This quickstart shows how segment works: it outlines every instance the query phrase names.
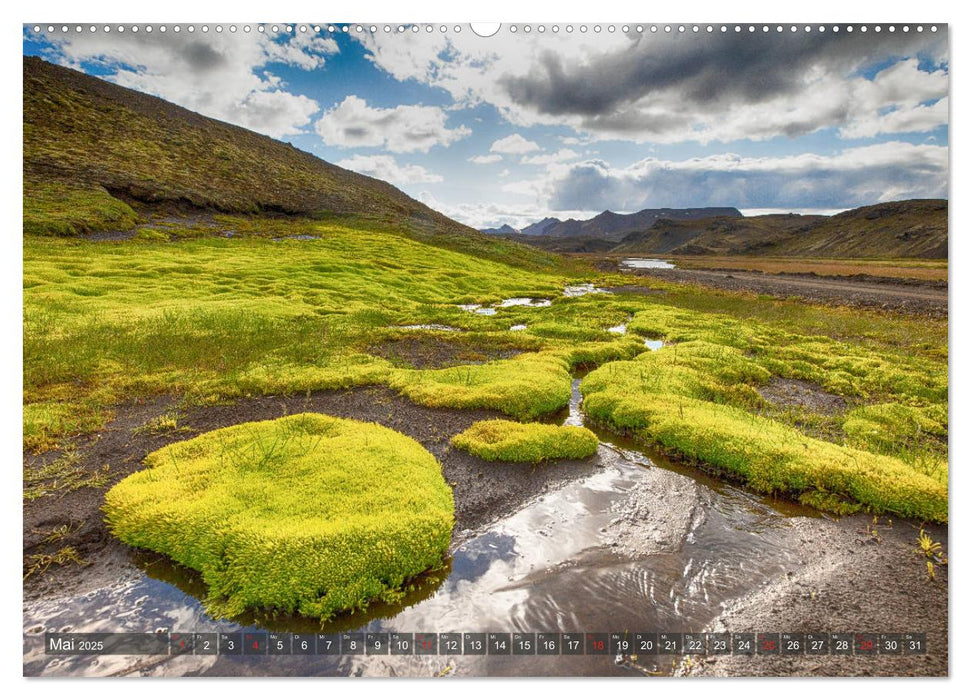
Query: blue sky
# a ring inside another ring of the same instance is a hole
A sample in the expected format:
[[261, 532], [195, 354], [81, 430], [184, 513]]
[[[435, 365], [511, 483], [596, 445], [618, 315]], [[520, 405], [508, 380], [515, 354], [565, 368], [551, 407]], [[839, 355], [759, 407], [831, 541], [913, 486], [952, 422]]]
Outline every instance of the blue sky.
[[202, 25], [120, 31], [24, 27], [24, 51], [166, 99], [193, 110], [279, 138], [344, 167], [385, 179], [444, 213], [479, 228], [507, 223], [519, 227], [548, 215], [585, 217], [605, 210], [632, 211], [648, 207], [736, 206], [745, 211], [833, 211], [892, 199], [947, 196], [948, 94], [947, 29], [917, 31], [914, 25], [855, 32], [792, 28], [734, 32], [734, 27], [685, 32], [588, 25], [586, 32], [505, 26], [491, 38], [421, 25], [401, 31], [337, 26], [334, 32], [305, 25], [272, 27], [202, 32]]

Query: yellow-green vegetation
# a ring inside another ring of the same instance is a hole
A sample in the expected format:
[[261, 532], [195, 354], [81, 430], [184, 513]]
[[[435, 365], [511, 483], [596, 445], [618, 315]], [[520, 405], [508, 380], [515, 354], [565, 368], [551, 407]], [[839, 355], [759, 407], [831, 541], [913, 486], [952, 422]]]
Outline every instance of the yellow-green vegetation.
[[80, 458], [77, 452], [68, 450], [58, 457], [38, 466], [25, 466], [23, 473], [23, 497], [25, 501], [31, 501], [53, 493], [66, 493], [82, 488], [102, 488], [107, 480], [108, 466], [90, 472], [80, 464]]
[[927, 533], [922, 528], [919, 533], [917, 542], [919, 546], [919, 552], [929, 559], [943, 560], [943, 551], [941, 543], [936, 541]]
[[[534, 420], [568, 405], [572, 372], [599, 367], [583, 383], [587, 412], [606, 425], [744, 480], [758, 490], [789, 494], [838, 513], [865, 507], [935, 520], [947, 518], [947, 321], [824, 306], [652, 281], [649, 292], [563, 297], [565, 284], [631, 285], [631, 276], [607, 274], [510, 241], [484, 236], [445, 217], [383, 182], [343, 170], [285, 144], [36, 58], [24, 58], [24, 448], [31, 452], [54, 451], [23, 472], [27, 499], [103, 483], [104, 473], [83, 471], [70, 447], [75, 438], [104, 428], [118, 403], [165, 394], [189, 404], [224, 402], [246, 396], [382, 385], [429, 407], [496, 409], [520, 421]], [[815, 222], [811, 234], [785, 237], [785, 255], [941, 257], [946, 254], [946, 201], [884, 203]], [[836, 398], [834, 410], [769, 404], [758, 389], [787, 380], [809, 382]], [[447, 356], [445, 337], [462, 335], [460, 361], [400, 362], [387, 346], [416, 334], [442, 338], [427, 351]], [[464, 311], [458, 304], [495, 305], [515, 296], [550, 300], [548, 307], [497, 306], [492, 316]], [[99, 243], [79, 239], [79, 233], [128, 230], [131, 240]], [[780, 223], [791, 233], [805, 222], [792, 217], [742, 219], [755, 227]], [[180, 430], [175, 412], [142, 428], [152, 433]], [[666, 342], [660, 352], [646, 352], [645, 337]], [[630, 319], [625, 336], [607, 332]], [[410, 325], [436, 326], [439, 330], [403, 329]]]
[[[863, 507], [936, 521], [947, 520], [947, 445], [947, 376], [945, 363], [891, 349], [844, 342], [825, 336], [804, 335], [783, 327], [721, 315], [667, 308], [657, 308], [636, 314], [628, 329], [665, 340], [669, 345], [655, 353], [643, 354], [630, 361], [612, 362], [588, 375], [581, 385], [586, 412], [596, 420], [738, 478], [760, 492], [790, 494], [823, 509], [845, 512]], [[813, 382], [826, 391], [862, 404], [839, 420], [846, 435], [841, 444], [815, 439], [795, 426], [763, 415], [766, 404], [757, 390], [774, 376]]]
[[[169, 232], [165, 207], [203, 209], [201, 220], [188, 227], [176, 226], [182, 232], [234, 230], [236, 226], [213, 226], [211, 211], [240, 214], [280, 213], [351, 224], [365, 222], [371, 229], [393, 229], [397, 234], [486, 257], [517, 256], [526, 261], [550, 261], [551, 255], [514, 243], [496, 241], [448, 218], [383, 181], [345, 170], [290, 145], [260, 134], [197, 114], [165, 101], [37, 58], [23, 57], [23, 119], [24, 227], [25, 233], [64, 236], [95, 231], [131, 229], [138, 218], [128, 202], [142, 208], [162, 207], [158, 223], [139, 232], [139, 240], [164, 239]], [[248, 229], [244, 221], [238, 221], [242, 233]], [[262, 221], [259, 232], [265, 233], [269, 227]], [[259, 165], [241, 168], [240, 163]]]
[[453, 521], [453, 497], [435, 458], [414, 440], [382, 426], [316, 414], [301, 414], [270, 421], [244, 424], [217, 430], [154, 452], [145, 459], [148, 468], [127, 477], [108, 492], [104, 506], [110, 530], [128, 544], [158, 552], [200, 572], [208, 588], [207, 606], [213, 614], [230, 616], [254, 609], [325, 618], [344, 611], [365, 609], [371, 601], [395, 602], [411, 579], [442, 562], [449, 543]]
[[[520, 421], [532, 420], [568, 405], [572, 370], [602, 366], [584, 383], [587, 410], [609, 426], [658, 443], [657, 434], [626, 423], [613, 406], [637, 401], [694, 434], [668, 440], [667, 449], [745, 477], [746, 462], [705, 453], [696, 443], [711, 442], [721, 453], [740, 440], [710, 440], [708, 428], [722, 422], [722, 433], [766, 437], [742, 441], [756, 450], [774, 441], [803, 450], [796, 471], [806, 476], [846, 459], [865, 461], [860, 484], [801, 488], [799, 478], [752, 478], [753, 487], [795, 494], [822, 507], [843, 511], [863, 506], [942, 519], [947, 477], [947, 327], [944, 321], [836, 308], [652, 282], [662, 293], [561, 296], [564, 285], [584, 280], [573, 267], [527, 261], [494, 252], [493, 259], [430, 245], [368, 226], [296, 221], [293, 230], [313, 240], [289, 240], [285, 219], [224, 219], [255, 234], [228, 238], [174, 233], [173, 239], [100, 243], [29, 235], [24, 241], [24, 446], [30, 450], [45, 450], [104, 425], [118, 401], [172, 393], [191, 403], [219, 402], [254, 395], [385, 385], [426, 406], [497, 409]], [[368, 350], [385, 342], [433, 334], [443, 339], [461, 337], [463, 347], [523, 351], [510, 359], [437, 368], [400, 366]], [[847, 401], [846, 409], [832, 416], [802, 410], [790, 417], [765, 404], [756, 389], [774, 377], [809, 381]], [[495, 304], [512, 296], [551, 299], [549, 307], [500, 307], [490, 316], [463, 311], [457, 304]], [[895, 475], [934, 485], [911, 505], [890, 494]], [[458, 331], [403, 330], [399, 326], [435, 323]], [[658, 353], [645, 353], [644, 336], [666, 341]], [[630, 284], [627, 276], [597, 278], [598, 285]], [[626, 336], [605, 330], [631, 318]]]
[[66, 546], [53, 553], [39, 553], [25, 557], [23, 581], [35, 575], [42, 575], [53, 566], [65, 566], [71, 564], [86, 566], [89, 562], [81, 558], [75, 547]]
[[73, 236], [88, 232], [108, 229], [127, 230], [138, 224], [138, 217], [129, 205], [111, 196], [101, 187], [84, 187], [65, 184], [61, 186], [45, 182], [35, 182], [26, 187], [23, 202], [23, 229], [26, 234]]
[[[560, 296], [570, 273], [556, 268], [518, 267], [426, 245], [398, 235], [317, 223], [313, 229], [320, 239], [305, 241], [245, 237], [99, 243], [36, 237], [25, 237], [24, 314], [25, 448], [47, 450], [65, 436], [90, 432], [108, 421], [112, 404], [134, 397], [176, 392], [195, 402], [220, 401], [253, 394], [291, 393], [374, 384], [386, 384], [422, 403], [435, 406], [494, 408], [523, 420], [564, 407], [570, 398], [570, 367], [630, 357], [643, 349], [635, 339], [619, 339], [600, 328], [601, 316], [624, 318], [627, 310], [607, 310], [587, 298], [565, 299]], [[459, 328], [483, 346], [520, 347], [527, 352], [507, 360], [443, 369], [407, 369], [366, 352], [369, 345], [423, 331], [401, 331], [395, 326], [433, 322]], [[491, 318], [459, 310], [458, 303], [494, 303], [513, 295], [556, 299], [552, 308], [504, 308]], [[534, 332], [509, 332], [511, 324], [539, 322]]]
[[133, 434], [163, 434], [184, 429], [179, 425], [180, 419], [180, 415], [178, 411], [170, 410], [150, 420], [144, 424], [134, 429]]
[[504, 420], [478, 421], [451, 439], [453, 445], [487, 461], [499, 461], [535, 463], [556, 459], [578, 459], [590, 456], [596, 452], [598, 444], [597, 436], [586, 428], [575, 426], [561, 426], [537, 423], [521, 423]]

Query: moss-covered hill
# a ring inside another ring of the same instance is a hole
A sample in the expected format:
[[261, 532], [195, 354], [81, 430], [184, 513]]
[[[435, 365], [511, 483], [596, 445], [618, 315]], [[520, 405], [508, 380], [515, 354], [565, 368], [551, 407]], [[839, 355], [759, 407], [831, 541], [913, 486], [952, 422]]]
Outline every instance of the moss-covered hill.
[[946, 259], [948, 255], [948, 200], [936, 199], [916, 199], [883, 203], [850, 210], [821, 220], [804, 235], [786, 240], [776, 247], [774, 254], [784, 255], [839, 258], [844, 257], [897, 257]]
[[198, 114], [161, 100], [33, 57], [23, 57], [24, 226], [27, 233], [71, 235], [91, 231], [131, 228], [137, 218], [129, 205], [210, 209], [225, 213], [273, 212], [315, 217], [350, 216], [388, 223], [418, 236], [483, 237], [413, 199], [385, 182], [347, 171], [284, 143]]

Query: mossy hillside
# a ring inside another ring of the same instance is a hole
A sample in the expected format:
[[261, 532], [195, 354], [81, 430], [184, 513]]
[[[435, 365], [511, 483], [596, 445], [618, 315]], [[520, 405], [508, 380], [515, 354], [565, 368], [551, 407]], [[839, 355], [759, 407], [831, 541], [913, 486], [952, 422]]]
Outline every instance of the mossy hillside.
[[[444, 216], [386, 182], [341, 168], [285, 143], [178, 107], [172, 103], [33, 57], [23, 58], [24, 232], [43, 235], [75, 235], [94, 231], [130, 229], [136, 222], [130, 204], [135, 205], [145, 220], [158, 221], [164, 229], [172, 214], [188, 214], [187, 225], [198, 233], [232, 230], [242, 234], [252, 230], [242, 216], [229, 226], [210, 226], [201, 221], [214, 213], [250, 215], [264, 213], [329, 221], [347, 225], [361, 224], [442, 247], [526, 267], [554, 265], [555, 256], [528, 246], [488, 236]], [[142, 238], [154, 235], [149, 228], [138, 235]]]
[[127, 230], [135, 226], [139, 220], [137, 215], [129, 205], [113, 197], [100, 186], [86, 187], [37, 182], [26, 185], [23, 200], [23, 230], [26, 235], [43, 235], [74, 236], [89, 232], [112, 229]]
[[[473, 232], [410, 198], [387, 183], [339, 168], [286, 144], [248, 130], [205, 117], [165, 101], [32, 57], [23, 57], [24, 154], [25, 196], [36, 197], [38, 182], [50, 187], [104, 187], [148, 203], [180, 202], [226, 212], [253, 213], [267, 210], [297, 214], [361, 214], [376, 220], [392, 218], [429, 233]], [[241, 163], [258, 163], [259, 167], [239, 167]]]
[[177, 562], [199, 571], [208, 587], [207, 605], [213, 614], [232, 617], [246, 610], [265, 610], [323, 618], [366, 607], [372, 601], [395, 602], [410, 579], [441, 563], [450, 542], [454, 501], [436, 460], [414, 440], [381, 426], [315, 414], [302, 414], [270, 421], [243, 424], [219, 430], [162, 449], [146, 457], [147, 468], [126, 478], [108, 492], [104, 506], [110, 530], [127, 544], [165, 554]]
[[504, 420], [478, 421], [451, 439], [452, 445], [486, 461], [499, 461], [537, 463], [557, 459], [580, 459], [594, 455], [598, 446], [598, 439], [592, 431], [578, 426], [560, 426], [537, 423], [521, 423]]
[[875, 510], [939, 521], [947, 520], [947, 474], [933, 465], [915, 463], [809, 437], [792, 426], [755, 414], [762, 400], [754, 388], [768, 379], [772, 373], [735, 347], [693, 339], [628, 361], [612, 362], [590, 373], [581, 384], [586, 412], [595, 420], [678, 454], [727, 473], [761, 492], [791, 494], [826, 509], [843, 510], [866, 506]]

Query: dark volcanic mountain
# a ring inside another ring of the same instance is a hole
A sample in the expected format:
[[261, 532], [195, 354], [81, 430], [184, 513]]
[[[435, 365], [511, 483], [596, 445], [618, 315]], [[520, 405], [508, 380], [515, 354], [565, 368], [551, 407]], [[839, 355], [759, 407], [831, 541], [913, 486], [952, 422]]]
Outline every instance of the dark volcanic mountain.
[[165, 101], [32, 57], [23, 57], [24, 231], [67, 235], [116, 226], [129, 206], [196, 208], [228, 213], [274, 213], [316, 217], [351, 216], [392, 224], [419, 236], [482, 236], [475, 231], [452, 220], [413, 199], [386, 182], [345, 170], [284, 143], [242, 128], [208, 118]]
[[920, 258], [943, 259], [948, 255], [948, 200], [905, 200], [853, 209], [834, 216], [784, 214], [747, 217], [735, 216], [680, 220], [661, 218], [645, 229], [628, 233], [618, 240], [608, 235], [542, 236], [508, 236], [515, 240], [555, 252], [610, 253], [633, 255], [757, 255], [794, 257], [849, 258]]
[[761, 253], [793, 236], [797, 237], [823, 221], [826, 217], [789, 214], [734, 218], [718, 217], [688, 221], [660, 220], [646, 231], [627, 234], [612, 252], [635, 253], [647, 250], [660, 254], [676, 252], [683, 255], [702, 254], [718, 254], [722, 255], [743, 254], [751, 255]]
[[559, 219], [552, 217], [547, 217], [538, 222], [525, 227], [520, 232], [521, 234], [529, 236], [532, 235], [543, 235], [550, 226], [563, 223]]
[[492, 228], [480, 229], [481, 233], [492, 235], [513, 235], [521, 233], [518, 230], [506, 224], [505, 224], [497, 228]]
[[568, 220], [546, 219], [532, 226], [541, 226], [539, 230], [530, 231], [531, 227], [527, 227], [521, 232], [526, 235], [537, 234], [553, 238], [581, 237], [596, 238], [619, 241], [627, 234], [646, 230], [660, 220], [691, 220], [715, 217], [743, 217], [737, 209], [730, 207], [713, 207], [709, 208], [675, 209], [647, 209], [631, 214], [619, 214], [609, 211], [605, 211], [589, 220]]

